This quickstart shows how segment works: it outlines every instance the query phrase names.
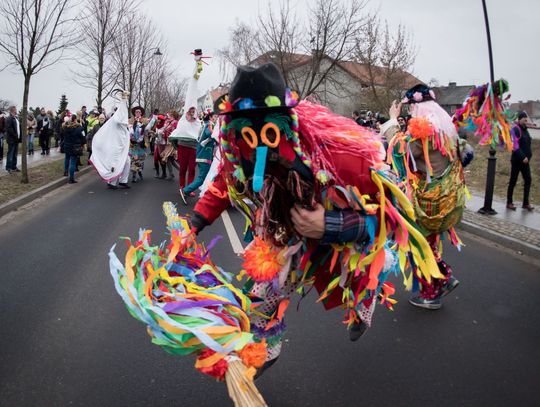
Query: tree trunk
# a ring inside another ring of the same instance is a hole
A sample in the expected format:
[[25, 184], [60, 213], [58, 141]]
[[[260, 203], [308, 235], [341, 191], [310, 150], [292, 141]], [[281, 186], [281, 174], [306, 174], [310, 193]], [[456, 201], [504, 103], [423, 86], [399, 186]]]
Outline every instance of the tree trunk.
[[100, 109], [102, 108], [102, 104], [103, 100], [102, 96], [103, 88], [103, 79], [104, 75], [103, 71], [104, 63], [104, 53], [103, 51], [104, 47], [103, 44], [99, 54], [98, 61], [98, 67], [97, 90], [97, 108]]
[[28, 106], [28, 98], [31, 76], [31, 72], [28, 72], [25, 76], [22, 108], [21, 121], [21, 136], [22, 140], [21, 163], [21, 183], [25, 184], [29, 183], [28, 171], [27, 162], [27, 152], [28, 148], [27, 144], [28, 138], [27, 118]]

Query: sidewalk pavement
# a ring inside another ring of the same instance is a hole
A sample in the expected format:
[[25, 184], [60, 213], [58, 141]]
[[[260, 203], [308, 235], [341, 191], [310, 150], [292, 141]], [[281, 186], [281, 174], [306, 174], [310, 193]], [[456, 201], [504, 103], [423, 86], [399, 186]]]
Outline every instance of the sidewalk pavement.
[[[59, 159], [64, 158], [64, 154], [59, 152], [57, 148], [51, 148], [49, 155], [41, 155], [40, 151], [36, 150], [33, 155], [27, 155], [27, 164], [28, 168], [38, 166], [44, 164], [48, 162], [55, 161]], [[3, 161], [0, 161], [0, 177], [2, 176], [9, 175], [5, 168], [6, 164], [6, 158], [4, 156]], [[21, 169], [22, 163], [22, 158], [20, 153], [17, 158], [17, 168]]]
[[482, 208], [484, 203], [484, 198], [478, 194], [474, 194], [467, 204], [462, 221], [458, 227], [469, 232], [497, 242], [505, 246], [515, 250], [529, 255], [536, 256], [540, 256], [540, 211], [537, 207], [534, 211], [523, 210], [519, 204], [515, 211], [506, 208], [506, 204], [504, 200], [498, 200], [494, 197], [492, 208], [498, 213], [494, 215], [483, 215], [478, 213], [478, 209]]

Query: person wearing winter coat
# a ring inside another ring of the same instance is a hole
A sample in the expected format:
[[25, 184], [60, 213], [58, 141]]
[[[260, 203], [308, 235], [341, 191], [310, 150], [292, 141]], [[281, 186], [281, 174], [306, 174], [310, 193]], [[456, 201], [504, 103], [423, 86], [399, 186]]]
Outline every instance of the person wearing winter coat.
[[27, 134], [28, 155], [33, 155], [34, 153], [34, 140], [36, 132], [37, 126], [37, 122], [33, 114], [29, 112], [27, 118], [27, 122], [28, 136]]
[[45, 111], [45, 108], [41, 108], [41, 113], [37, 119], [37, 133], [39, 137], [39, 142], [41, 149], [41, 155], [50, 155], [50, 139], [54, 132], [54, 120], [52, 111]]
[[9, 173], [14, 172], [21, 172], [17, 167], [17, 161], [18, 145], [21, 141], [21, 129], [19, 121], [17, 115], [17, 110], [16, 106], [11, 106], [9, 111], [9, 115], [5, 118], [5, 135], [8, 146], [6, 161], [6, 169]]
[[62, 140], [63, 150], [65, 154], [64, 169], [64, 176], [69, 176], [68, 183], [72, 184], [77, 182], [74, 177], [78, 159], [83, 154], [83, 146], [85, 143], [85, 139], [82, 125], [77, 119], [77, 115], [72, 115], [64, 125], [62, 133]]
[[518, 119], [511, 131], [514, 142], [514, 149], [511, 156], [511, 171], [507, 194], [507, 209], [516, 210], [516, 207], [513, 203], [513, 193], [519, 174], [522, 174], [524, 182], [524, 191], [522, 208], [533, 212], [534, 208], [529, 201], [529, 194], [532, 181], [530, 165], [530, 161], [532, 157], [531, 138], [527, 128], [527, 124], [528, 118], [526, 112], [519, 112]]

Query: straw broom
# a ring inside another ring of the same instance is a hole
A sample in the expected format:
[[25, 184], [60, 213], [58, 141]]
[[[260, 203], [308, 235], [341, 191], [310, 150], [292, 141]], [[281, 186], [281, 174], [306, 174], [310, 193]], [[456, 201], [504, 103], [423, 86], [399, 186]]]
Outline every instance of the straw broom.
[[230, 397], [233, 400], [235, 407], [268, 407], [266, 403], [254, 384], [253, 375], [245, 365], [239, 360], [237, 359], [229, 363], [228, 369], [225, 375], [225, 379]]

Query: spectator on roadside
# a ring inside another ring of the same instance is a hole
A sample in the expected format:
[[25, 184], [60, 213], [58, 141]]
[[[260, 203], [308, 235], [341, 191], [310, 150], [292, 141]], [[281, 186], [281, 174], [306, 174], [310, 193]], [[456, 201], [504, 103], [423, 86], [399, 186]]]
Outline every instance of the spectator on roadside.
[[364, 121], [364, 127], [373, 128], [375, 127], [375, 120], [372, 112], [370, 111], [369, 110], [366, 114], [366, 117]]
[[363, 125], [363, 121], [357, 110], [354, 110], [351, 115], [353, 120], [359, 125]]
[[[85, 128], [86, 128], [85, 124], [85, 119], [83, 119], [83, 115], [87, 115], [86, 111], [83, 112], [82, 110], [76, 112], [76, 119], [78, 123], [81, 127], [83, 131], [83, 151], [86, 144], [86, 132]], [[82, 166], [81, 158], [83, 154], [82, 154], [78, 156], [76, 170], [74, 171], [78, 172], [79, 170], [79, 166]], [[86, 109], [86, 105], [82, 107]]]
[[2, 164], [3, 160], [3, 156], [4, 150], [3, 145], [4, 147], [5, 127], [5, 121], [6, 117], [3, 111], [0, 111], [0, 165]]
[[54, 131], [54, 120], [52, 111], [45, 111], [45, 108], [42, 108], [40, 114], [37, 119], [37, 133], [39, 138], [39, 142], [41, 149], [41, 155], [50, 155], [50, 142], [51, 136]]
[[516, 207], [513, 203], [513, 193], [520, 171], [523, 177], [524, 183], [523, 203], [522, 208], [533, 212], [534, 208], [529, 201], [529, 195], [532, 179], [530, 165], [530, 160], [532, 156], [531, 142], [531, 138], [527, 127], [528, 117], [526, 112], [523, 111], [518, 113], [518, 119], [511, 130], [514, 147], [511, 157], [511, 171], [507, 194], [507, 209], [516, 210]]
[[[37, 124], [36, 134], [37, 134], [39, 141], [39, 145], [41, 149], [41, 155], [45, 155], [46, 154], [46, 150], [44, 144], [44, 138], [43, 127], [44, 121], [47, 116], [46, 111], [44, 107], [40, 108], [40, 112], [36, 118]], [[48, 122], [48, 120], [45, 121]]]
[[92, 164], [91, 163], [90, 161], [92, 153], [92, 140], [95, 135], [99, 130], [106, 120], [104, 114], [100, 114], [98, 118], [98, 120], [97, 124], [94, 124], [87, 134], [86, 139], [87, 150], [89, 154], [88, 157], [88, 165]]
[[388, 119], [386, 117], [382, 116], [378, 116], [375, 123], [375, 129], [379, 131], [380, 130], [380, 126], [388, 121]]
[[27, 132], [28, 130], [27, 139], [27, 143], [28, 155], [33, 155], [34, 153], [34, 140], [37, 128], [37, 122], [33, 114], [34, 113], [28, 112], [27, 117]]
[[92, 110], [88, 115], [86, 118], [87, 123], [86, 130], [85, 134], [88, 136], [88, 134], [92, 131], [93, 127], [99, 123], [99, 114], [97, 110]]
[[5, 121], [5, 127], [6, 141], [8, 145], [8, 149], [6, 161], [6, 169], [9, 173], [14, 172], [21, 172], [17, 167], [17, 163], [18, 145], [21, 141], [21, 128], [19, 120], [17, 115], [17, 111], [16, 106], [11, 106], [9, 110], [9, 114]]
[[400, 131], [403, 132], [406, 130], [407, 126], [407, 121], [406, 121], [404, 116], [399, 116], [397, 119], [398, 124], [400, 128]]
[[64, 123], [64, 120], [66, 116], [66, 112], [64, 111], [57, 116], [54, 126], [54, 128], [55, 148], [58, 148], [60, 145], [62, 133], [62, 127]]
[[64, 126], [62, 142], [63, 142], [63, 149], [65, 154], [64, 169], [64, 176], [69, 176], [68, 183], [72, 184], [77, 182], [74, 177], [78, 158], [83, 154], [83, 146], [86, 142], [81, 124], [77, 119], [77, 115], [72, 115]]
[[85, 135], [85, 137], [88, 131], [88, 127], [87, 129], [88, 124], [87, 120], [89, 115], [87, 111], [87, 107], [83, 105], [81, 108], [80, 112], [77, 112], [81, 114], [79, 115], [78, 115]]

